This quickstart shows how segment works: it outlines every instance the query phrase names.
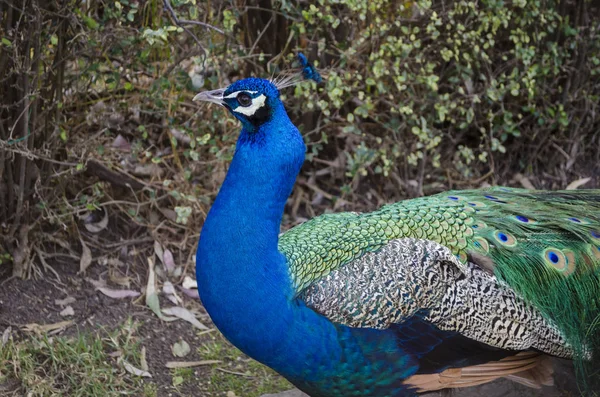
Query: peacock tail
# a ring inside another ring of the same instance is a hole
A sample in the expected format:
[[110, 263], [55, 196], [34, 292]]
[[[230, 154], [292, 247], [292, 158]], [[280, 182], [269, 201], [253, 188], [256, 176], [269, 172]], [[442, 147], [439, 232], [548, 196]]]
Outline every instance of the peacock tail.
[[288, 259], [291, 277], [297, 295], [301, 295], [312, 285], [333, 272], [344, 267], [368, 253], [377, 252], [394, 240], [406, 238], [432, 241], [448, 248], [457, 260], [457, 266], [466, 271], [469, 263], [494, 274], [538, 310], [555, 325], [572, 349], [578, 367], [580, 380], [593, 391], [597, 385], [600, 351], [600, 190], [562, 191], [549, 192], [499, 187], [484, 190], [454, 191], [387, 205], [374, 212], [362, 214], [354, 213], [327, 214], [313, 219], [290, 230], [281, 236], [278, 247]]

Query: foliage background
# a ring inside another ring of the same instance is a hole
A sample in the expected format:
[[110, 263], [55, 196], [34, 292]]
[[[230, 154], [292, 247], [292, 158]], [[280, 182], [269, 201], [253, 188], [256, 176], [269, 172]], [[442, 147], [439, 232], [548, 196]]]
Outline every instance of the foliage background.
[[[173, 0], [171, 4], [156, 0], [0, 0], [0, 269], [20, 277], [39, 276], [48, 263], [81, 261], [90, 247], [99, 263], [114, 256], [115, 241], [127, 239], [143, 253], [154, 239], [168, 246], [182, 263], [191, 263], [198, 232], [231, 160], [239, 126], [221, 107], [198, 107], [190, 101], [197, 91], [222, 87], [248, 74], [269, 77], [291, 67], [296, 50], [304, 51], [327, 76], [324, 84], [305, 83], [283, 93], [290, 115], [303, 132], [308, 146], [308, 159], [290, 201], [285, 219], [286, 227], [327, 210], [368, 210], [387, 202], [448, 189], [478, 187], [487, 184], [523, 185], [546, 189], [564, 188], [571, 181], [591, 176], [586, 188], [600, 183], [600, 98], [600, 11], [596, 2], [581, 0], [390, 1], [386, 0], [254, 1], [220, 1]], [[100, 234], [86, 227], [108, 217], [109, 224]]]

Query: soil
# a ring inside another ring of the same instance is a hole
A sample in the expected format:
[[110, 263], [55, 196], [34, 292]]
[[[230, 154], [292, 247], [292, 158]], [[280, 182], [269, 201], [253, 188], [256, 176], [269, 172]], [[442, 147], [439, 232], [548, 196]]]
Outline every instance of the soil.
[[[189, 382], [180, 386], [177, 393], [173, 390], [171, 370], [165, 367], [167, 361], [176, 361], [171, 352], [171, 346], [182, 338], [190, 344], [191, 351], [182, 361], [193, 361], [202, 360], [196, 349], [206, 340], [198, 335], [198, 330], [183, 321], [165, 322], [160, 320], [145, 305], [143, 301], [137, 303], [130, 298], [124, 299], [116, 299], [110, 298], [97, 291], [86, 279], [97, 279], [103, 275], [100, 266], [91, 266], [84, 277], [76, 273], [77, 264], [72, 267], [60, 266], [55, 268], [60, 275], [63, 285], [57, 283], [53, 276], [48, 277], [53, 279], [32, 280], [10, 279], [0, 272], [0, 336], [9, 325], [17, 337], [26, 335], [20, 331], [26, 324], [36, 323], [41, 325], [73, 320], [73, 324], [59, 335], [70, 336], [82, 331], [97, 332], [100, 328], [110, 331], [124, 324], [129, 317], [140, 324], [136, 334], [145, 348], [149, 370], [152, 375], [151, 381], [158, 386], [157, 396], [207, 396], [202, 391], [201, 383]], [[74, 309], [75, 316], [64, 317], [59, 314], [64, 308], [55, 304], [55, 300], [65, 298], [71, 296], [77, 300], [69, 305]], [[206, 378], [207, 371], [200, 367], [195, 367], [195, 379]], [[191, 298], [185, 297], [187, 305], [201, 305]], [[199, 320], [210, 327], [210, 321], [207, 315]]]
[[[76, 274], [76, 264], [71, 267], [60, 265], [56, 269], [61, 276], [62, 283], [58, 283], [51, 275], [48, 279], [32, 280], [7, 279], [7, 269], [0, 269], [0, 336], [8, 325], [18, 332], [27, 324], [36, 323], [41, 325], [56, 323], [70, 318], [75, 324], [65, 330], [61, 335], [73, 335], [80, 331], [97, 331], [100, 327], [110, 330], [122, 325], [129, 317], [141, 325], [135, 334], [142, 338], [142, 345], [146, 348], [149, 371], [152, 375], [152, 382], [158, 386], [157, 396], [209, 396], [206, 391], [206, 379], [209, 371], [200, 367], [195, 368], [194, 375], [198, 382], [188, 382], [175, 391], [172, 386], [172, 371], [165, 367], [166, 361], [174, 361], [170, 347], [182, 337], [191, 345], [191, 353], [185, 357], [185, 361], [202, 360], [197, 351], [208, 336], [198, 336], [198, 331], [184, 321], [164, 322], [157, 318], [145, 305], [143, 301], [137, 302], [131, 299], [113, 299], [105, 296], [96, 290], [87, 280], [105, 278], [102, 268], [98, 264], [89, 268], [84, 276]], [[451, 390], [427, 394], [428, 397], [456, 396], [467, 397], [485, 396], [490, 397], [514, 396], [519, 397], [546, 397], [579, 396], [574, 379], [572, 365], [567, 360], [555, 360], [555, 386], [536, 390], [504, 379], [484, 385], [467, 389]], [[76, 315], [66, 318], [59, 314], [63, 308], [54, 302], [58, 299], [65, 299], [68, 295], [76, 299], [71, 305]], [[277, 397], [307, 397], [296, 390]], [[200, 304], [192, 298], [186, 297], [186, 306], [197, 305], [200, 309]], [[199, 319], [206, 325], [210, 325], [210, 319], [206, 316]]]

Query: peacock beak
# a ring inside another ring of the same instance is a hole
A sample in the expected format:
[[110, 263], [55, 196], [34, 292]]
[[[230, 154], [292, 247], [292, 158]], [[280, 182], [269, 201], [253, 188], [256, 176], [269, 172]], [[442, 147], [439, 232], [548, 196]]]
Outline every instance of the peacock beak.
[[211, 91], [205, 91], [197, 94], [193, 99], [193, 101], [202, 101], [215, 103], [220, 105], [224, 105], [225, 103], [223, 99], [223, 95], [226, 89], [218, 89]]

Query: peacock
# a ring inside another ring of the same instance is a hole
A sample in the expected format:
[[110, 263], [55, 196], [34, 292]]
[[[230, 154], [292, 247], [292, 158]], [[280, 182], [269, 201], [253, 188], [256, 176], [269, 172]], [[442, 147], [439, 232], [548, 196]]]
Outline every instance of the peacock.
[[[480, 190], [451, 191], [387, 205], [372, 213], [335, 213], [318, 216], [279, 235], [285, 205], [306, 156], [303, 138], [288, 116], [279, 91], [298, 82], [296, 75], [274, 80], [251, 77], [234, 82], [226, 88], [198, 93], [193, 100], [221, 104], [243, 125], [229, 170], [202, 228], [196, 255], [196, 272], [200, 298], [213, 322], [226, 338], [246, 354], [280, 373], [298, 388], [313, 397], [406, 396], [442, 388], [475, 385], [505, 376], [533, 386], [549, 383], [548, 355], [577, 360], [583, 390], [595, 390], [600, 348], [600, 190], [564, 191], [536, 191], [499, 187]], [[300, 75], [319, 81], [322, 77], [303, 57]]]

